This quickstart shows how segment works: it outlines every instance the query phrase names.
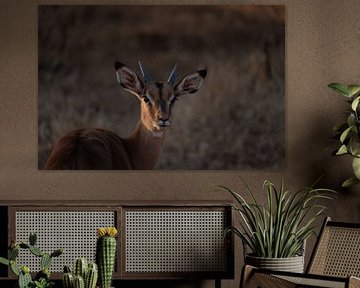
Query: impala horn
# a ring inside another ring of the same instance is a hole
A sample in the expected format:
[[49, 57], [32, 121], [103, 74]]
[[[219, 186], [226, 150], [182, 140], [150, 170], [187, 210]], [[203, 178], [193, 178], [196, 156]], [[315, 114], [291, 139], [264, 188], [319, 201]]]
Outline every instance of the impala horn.
[[176, 63], [169, 77], [167, 82], [172, 86], [173, 86], [176, 78], [176, 73], [177, 65]]
[[145, 82], [147, 85], [151, 80], [150, 74], [144, 69], [140, 61], [138, 63], [142, 74]]

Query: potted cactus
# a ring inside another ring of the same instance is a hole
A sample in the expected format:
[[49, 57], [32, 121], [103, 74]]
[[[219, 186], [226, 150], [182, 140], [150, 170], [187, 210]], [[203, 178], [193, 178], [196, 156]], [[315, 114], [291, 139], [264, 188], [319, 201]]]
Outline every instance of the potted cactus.
[[[40, 248], [36, 246], [37, 238], [36, 233], [30, 233], [29, 239], [29, 243], [19, 242], [21, 243], [12, 243], [9, 249], [8, 254], [8, 259], [0, 257], [0, 263], [5, 265], [10, 266], [11, 271], [18, 277], [18, 288], [48, 288], [53, 286], [54, 284], [50, 279], [50, 266], [54, 257], [57, 257], [63, 254], [63, 249], [58, 249], [51, 253], [47, 253], [43, 252]], [[40, 258], [40, 263], [41, 269], [35, 276], [34, 281], [31, 276], [29, 267], [25, 265], [19, 266], [16, 262], [20, 249], [24, 249], [27, 250], [34, 255]]]
[[66, 266], [64, 267], [63, 280], [63, 288], [95, 288], [97, 283], [98, 275], [98, 268], [96, 263], [89, 262], [84, 258], [78, 258], [75, 262], [73, 271], [72, 273], [70, 267]]
[[115, 227], [102, 227], [97, 229], [97, 236], [98, 236], [96, 248], [96, 261], [98, 266], [99, 272], [99, 288], [111, 288], [112, 277], [114, 270], [116, 255], [116, 249], [117, 243], [116, 239], [118, 232]]

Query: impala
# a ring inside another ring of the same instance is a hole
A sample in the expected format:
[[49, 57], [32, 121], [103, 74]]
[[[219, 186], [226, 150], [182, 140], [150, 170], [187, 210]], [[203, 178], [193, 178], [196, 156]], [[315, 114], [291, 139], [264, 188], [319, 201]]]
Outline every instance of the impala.
[[166, 82], [155, 82], [139, 62], [140, 70], [143, 77], [141, 78], [132, 70], [120, 62], [115, 62], [116, 77], [121, 86], [139, 99], [140, 103], [140, 118], [134, 132], [127, 138], [121, 138], [113, 132], [104, 129], [92, 128], [79, 129], [71, 132], [62, 137], [54, 146], [45, 165], [45, 169], [76, 169], [87, 170], [94, 169], [98, 170], [109, 169], [117, 170], [126, 169], [153, 169], [158, 161], [163, 147], [167, 127], [171, 125], [171, 116], [172, 108], [177, 98], [183, 95], [197, 92], [201, 86], [207, 74], [207, 70], [203, 69], [182, 78], [179, 82], [175, 85], [176, 71], [176, 64]]

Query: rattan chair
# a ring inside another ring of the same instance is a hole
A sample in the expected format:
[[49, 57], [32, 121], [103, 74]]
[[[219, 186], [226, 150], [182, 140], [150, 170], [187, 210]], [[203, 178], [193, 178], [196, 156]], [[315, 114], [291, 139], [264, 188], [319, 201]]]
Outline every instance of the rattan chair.
[[360, 224], [344, 223], [331, 221], [331, 218], [326, 218], [323, 225], [305, 274], [286, 272], [281, 272], [255, 268], [248, 265], [244, 266], [241, 279], [240, 287], [245, 288], [250, 288], [254, 287], [258, 288], [289, 287], [312, 287], [351, 288], [360, 287]]

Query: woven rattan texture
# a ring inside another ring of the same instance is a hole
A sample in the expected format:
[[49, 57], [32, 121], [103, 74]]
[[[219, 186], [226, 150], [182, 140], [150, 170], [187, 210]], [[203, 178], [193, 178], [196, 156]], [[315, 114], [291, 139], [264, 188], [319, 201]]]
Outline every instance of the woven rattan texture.
[[316, 287], [339, 288], [345, 288], [345, 281], [341, 282], [337, 281], [326, 280], [297, 277], [287, 276], [281, 276], [277, 275], [276, 277], [283, 279], [298, 285], [294, 287], [309, 287], [307, 286]]
[[255, 273], [254, 275], [249, 282], [246, 286], [248, 288], [270, 287], [293, 288], [297, 288], [296, 283], [291, 282], [287, 280], [283, 279], [279, 277], [275, 277], [270, 274], [260, 273]]
[[226, 254], [223, 236], [223, 232], [226, 224], [225, 213], [222, 211], [185, 211], [181, 210], [177, 211], [173, 210], [169, 211], [164, 210], [142, 211], [126, 211], [126, 225], [126, 272], [219, 272], [226, 271]]
[[360, 229], [357, 228], [337, 227], [326, 226], [323, 235], [322, 239], [317, 251], [312, 265], [309, 272], [314, 274], [338, 276], [353, 276], [360, 277]]
[[[111, 211], [16, 211], [16, 241], [21, 241], [28, 242], [29, 232], [36, 231], [38, 240], [37, 246], [45, 252], [50, 253], [59, 248], [64, 248], [65, 253], [53, 260], [50, 270], [53, 272], [62, 272], [64, 265], [72, 266], [74, 259], [81, 257], [85, 257], [89, 260], [95, 260], [96, 237], [96, 228], [104, 226], [115, 226], [115, 212]], [[28, 251], [21, 251], [17, 262], [28, 265], [32, 272], [40, 270], [40, 258], [34, 256]]]

